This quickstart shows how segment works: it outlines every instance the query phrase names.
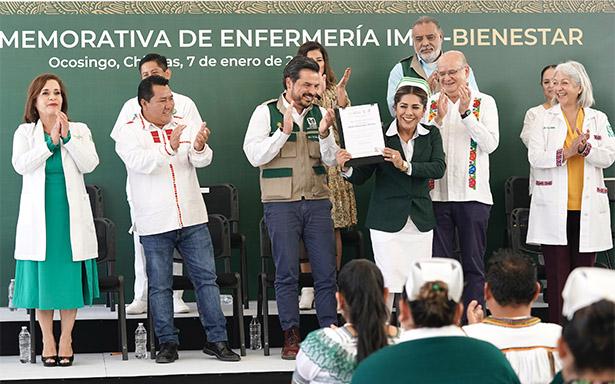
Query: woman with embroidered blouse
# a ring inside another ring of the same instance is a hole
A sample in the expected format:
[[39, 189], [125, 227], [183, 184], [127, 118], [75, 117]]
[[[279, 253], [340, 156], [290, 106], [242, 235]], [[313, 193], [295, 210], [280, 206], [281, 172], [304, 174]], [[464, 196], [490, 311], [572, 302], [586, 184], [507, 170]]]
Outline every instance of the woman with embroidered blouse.
[[338, 278], [338, 291], [336, 295], [338, 307], [347, 324], [338, 328], [325, 328], [314, 331], [308, 335], [301, 345], [292, 379], [292, 384], [343, 383], [350, 383], [354, 370], [358, 364], [372, 353], [390, 344], [396, 343], [399, 337], [399, 329], [388, 324], [388, 311], [384, 301], [389, 291], [384, 287], [383, 277], [377, 266], [368, 260], [358, 259], [350, 262], [343, 267]]

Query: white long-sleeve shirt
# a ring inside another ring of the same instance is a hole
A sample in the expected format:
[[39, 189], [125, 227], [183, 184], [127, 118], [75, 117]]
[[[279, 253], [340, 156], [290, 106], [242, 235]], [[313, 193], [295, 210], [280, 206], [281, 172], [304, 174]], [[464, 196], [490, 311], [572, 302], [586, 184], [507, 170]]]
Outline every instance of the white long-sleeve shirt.
[[[200, 114], [193, 100], [186, 96], [173, 92], [173, 97], [175, 105], [175, 109], [173, 115], [193, 125], [200, 126], [202, 119]], [[141, 112], [141, 108], [136, 97], [135, 97], [125, 102], [118, 116], [110, 135], [113, 140], [116, 140], [116, 137], [120, 128], [129, 122], [134, 120]]]
[[[442, 137], [447, 166], [444, 178], [435, 181], [434, 188], [431, 192], [432, 201], [445, 202], [452, 202], [475, 201], [491, 205], [493, 201], [489, 183], [490, 175], [489, 156], [499, 145], [499, 125], [497, 107], [494, 99], [487, 94], [471, 91], [471, 99], [469, 108], [474, 112], [462, 120], [458, 108], [459, 99], [455, 104], [449, 98], [448, 103], [448, 111], [439, 127]], [[432, 106], [437, 103], [440, 93], [431, 96], [428, 105], [429, 110], [425, 115], [425, 119], [429, 121], [430, 117], [433, 117]], [[473, 140], [476, 144], [475, 149], [472, 145]], [[474, 111], [479, 115], [477, 120]]]
[[162, 129], [148, 122], [140, 113], [135, 119], [119, 128], [115, 135], [116, 151], [126, 166], [130, 182], [129, 197], [134, 214], [134, 228], [139, 235], [148, 235], [162, 233], [177, 229], [207, 222], [207, 212], [200, 190], [196, 169], [210, 164], [213, 157], [213, 150], [206, 144], [203, 150], [198, 153], [194, 148], [194, 139], [201, 126], [188, 124], [182, 133], [178, 150], [173, 152], [169, 142], [170, 133], [176, 126], [188, 123], [176, 117]]
[[[258, 106], [252, 114], [244, 140], [243, 147], [244, 153], [251, 164], [256, 167], [266, 164], [272, 160], [280, 151], [290, 136], [277, 129], [270, 137], [271, 127], [269, 109], [265, 103]], [[339, 149], [332, 134], [329, 134], [325, 139], [319, 138], [321, 157], [322, 162], [328, 166], [336, 166], [336, 154]], [[303, 122], [304, 118], [307, 113], [307, 108], [300, 114], [293, 108], [292, 115], [293, 120], [299, 127], [303, 127]], [[324, 108], [319, 107], [323, 117], [323, 119], [327, 112]], [[288, 109], [289, 103], [284, 99], [284, 106]]]
[[[395, 117], [394, 104], [394, 96], [397, 90], [399, 84], [403, 78], [403, 70], [401, 62], [398, 62], [391, 70], [389, 74], [387, 86], [387, 103], [391, 116]], [[433, 72], [437, 70], [437, 66], [436, 62], [430, 63], [425, 62], [419, 56], [418, 61], [426, 75], [425, 81], [431, 76]], [[470, 72], [468, 80], [469, 86], [473, 91], [478, 92], [479, 90], [472, 68], [470, 68]]]
[[[522, 130], [520, 134], [520, 138], [525, 146], [529, 148], [529, 143], [532, 132], [537, 129], [541, 129], [543, 127], [541, 125], [544, 118], [544, 114], [546, 110], [542, 104], [531, 108], [525, 114], [523, 126]], [[534, 172], [530, 165], [529, 182], [529, 192], [530, 196], [532, 193], [535, 181]]]

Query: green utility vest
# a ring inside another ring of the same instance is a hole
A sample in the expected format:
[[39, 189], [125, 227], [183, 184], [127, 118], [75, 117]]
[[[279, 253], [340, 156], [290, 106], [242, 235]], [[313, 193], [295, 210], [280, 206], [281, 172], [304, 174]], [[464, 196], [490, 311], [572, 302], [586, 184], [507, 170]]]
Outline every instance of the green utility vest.
[[[423, 79], [427, 82], [428, 77], [425, 73], [420, 64], [415, 54], [414, 55], [401, 60], [400, 63], [402, 67], [403, 75], [402, 79], [400, 79], [400, 83], [405, 80], [409, 80], [411, 78]], [[432, 94], [438, 92], [440, 88], [438, 83], [435, 84], [435, 89], [431, 89]]]
[[[296, 201], [303, 198], [308, 200], [325, 199], [329, 197], [329, 192], [326, 182], [326, 170], [321, 160], [318, 128], [323, 115], [317, 105], [313, 105], [305, 116], [301, 128], [294, 122], [292, 133], [276, 157], [268, 163], [260, 167], [260, 178], [261, 198], [262, 202], [273, 202]], [[272, 135], [283, 126], [285, 107], [281, 98], [267, 102], [270, 114], [270, 135]]]
[[406, 78], [422, 78], [426, 80], [424, 73], [423, 74], [423, 75], [420, 74], [411, 66], [413, 57], [415, 56], [411, 56], [409, 57], [404, 59], [400, 61], [402, 67], [403, 73], [403, 77]]

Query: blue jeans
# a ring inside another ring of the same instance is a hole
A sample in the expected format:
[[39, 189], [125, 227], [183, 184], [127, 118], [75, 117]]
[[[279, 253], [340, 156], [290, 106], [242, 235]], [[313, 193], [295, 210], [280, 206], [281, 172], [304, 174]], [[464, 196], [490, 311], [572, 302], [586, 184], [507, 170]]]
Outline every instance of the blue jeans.
[[335, 292], [336, 288], [336, 275], [335, 244], [333, 224], [331, 216], [331, 203], [329, 199], [320, 200], [303, 200], [292, 202], [280, 202], [264, 203], [264, 210], [265, 220], [272, 243], [272, 252], [276, 269], [275, 286], [276, 298], [281, 326], [284, 331], [294, 327], [299, 327], [298, 284], [300, 245], [300, 239], [303, 239], [312, 270], [315, 290], [315, 306], [320, 327], [326, 327], [336, 323], [337, 319]]
[[146, 260], [146, 269], [148, 277], [148, 294], [154, 321], [154, 329], [160, 343], [171, 342], [179, 344], [178, 332], [173, 323], [172, 273], [174, 248], [177, 248], [183, 258], [190, 279], [194, 286], [201, 321], [209, 342], [227, 341], [226, 326], [226, 321], [220, 305], [219, 288], [216, 282], [216, 274], [213, 247], [207, 224], [196, 225], [158, 234], [140, 236], [140, 240], [143, 247]]

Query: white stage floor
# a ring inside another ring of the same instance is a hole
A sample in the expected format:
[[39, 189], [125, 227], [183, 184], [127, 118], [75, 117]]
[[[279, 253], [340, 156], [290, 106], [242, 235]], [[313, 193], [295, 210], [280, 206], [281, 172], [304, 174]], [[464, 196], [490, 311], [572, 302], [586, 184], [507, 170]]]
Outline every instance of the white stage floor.
[[[77, 320], [96, 320], [117, 319], [117, 312], [111, 312], [104, 304], [88, 306], [80, 309], [77, 313]], [[25, 310], [10, 311], [7, 307], [0, 307], [0, 322], [13, 321], [29, 321], [29, 317]], [[196, 305], [194, 302], [187, 302], [191, 312], [180, 314], [175, 314], [175, 318], [188, 317], [194, 317], [198, 316]], [[250, 305], [249, 309], [244, 309], [244, 317], [251, 317], [256, 314], [257, 305], [256, 301], [250, 301]], [[270, 315], [278, 315], [278, 310], [275, 300], [270, 300], [268, 306]], [[546, 308], [547, 304], [543, 301], [542, 292], [534, 304], [532, 308]], [[221, 305], [225, 316], [231, 317], [233, 313], [231, 304], [227, 305]], [[138, 315], [127, 315], [127, 319], [146, 319], [146, 314]], [[317, 313], [313, 308], [309, 310], [301, 310], [300, 314], [314, 315]], [[59, 320], [59, 314], [57, 310], [55, 313], [55, 320]]]
[[[44, 367], [38, 355], [36, 364], [20, 363], [18, 356], [0, 356], [0, 382], [4, 380], [20, 380], [70, 378], [138, 377], [147, 376], [214, 374], [276, 372], [290, 372], [294, 370], [295, 362], [282, 360], [280, 356], [280, 348], [270, 348], [271, 356], [264, 356], [262, 350], [253, 351], [248, 349], [247, 354], [239, 363], [222, 362], [212, 357], [205, 355], [199, 350], [180, 351], [180, 359], [172, 364], [157, 364], [151, 359], [138, 360], [134, 358], [134, 352], [129, 352], [129, 361], [122, 361], [120, 353], [101, 353], [79, 354], [75, 355], [75, 364], [71, 367]], [[77, 316], [77, 320], [117, 319], [117, 313], [111, 311], [102, 304], [80, 309]], [[0, 322], [30, 321], [25, 310], [10, 311], [3, 306], [0, 310]], [[176, 314], [175, 317], [193, 317], [198, 316], [195, 303], [187, 303], [191, 311], [185, 314]], [[244, 315], [249, 318], [256, 313], [256, 301], [250, 301], [250, 308], [244, 310]], [[277, 315], [278, 311], [275, 301], [269, 301], [269, 315]], [[232, 316], [232, 305], [223, 305], [223, 310], [226, 316]], [[547, 307], [540, 296], [533, 308]], [[127, 315], [128, 319], [145, 319], [145, 314], [140, 315]], [[315, 314], [315, 310], [301, 311], [301, 314]]]
[[180, 375], [244, 373], [275, 372], [290, 372], [294, 370], [295, 362], [280, 359], [280, 348], [271, 348], [271, 356], [264, 356], [262, 350], [247, 350], [247, 356], [242, 357], [241, 362], [221, 362], [214, 357], [208, 356], [199, 351], [179, 351], [180, 359], [171, 364], [157, 364], [149, 358], [140, 360], [134, 358], [134, 353], [129, 353], [129, 361], [122, 361], [121, 354], [100, 353], [86, 354], [76, 354], [74, 365], [70, 367], [44, 367], [38, 355], [37, 364], [19, 363], [19, 356], [0, 356], [0, 381], [7, 380], [56, 379], [60, 377], [65, 379], [118, 377], [126, 377]]
[[[97, 304], [99, 305], [87, 306], [78, 310], [77, 315], [77, 320], [112, 320], [117, 319], [117, 312], [112, 312], [103, 304]], [[25, 310], [10, 311], [7, 307], [0, 307], [0, 322], [13, 321], [29, 321], [29, 316]], [[188, 317], [197, 317], [198, 314], [195, 302], [187, 302], [191, 312], [180, 314], [174, 314], [175, 318]], [[249, 309], [244, 309], [244, 317], [251, 317], [256, 314], [257, 306], [256, 301], [250, 301], [250, 305]], [[270, 315], [278, 316], [278, 312], [275, 300], [270, 300], [268, 306]], [[233, 315], [232, 304], [225, 305], [222, 308], [225, 316], [231, 317]], [[127, 319], [146, 319], [146, 314], [132, 315], [127, 315]], [[315, 309], [309, 310], [302, 310], [300, 314], [316, 314]], [[59, 312], [55, 310], [55, 320], [59, 320]]]

